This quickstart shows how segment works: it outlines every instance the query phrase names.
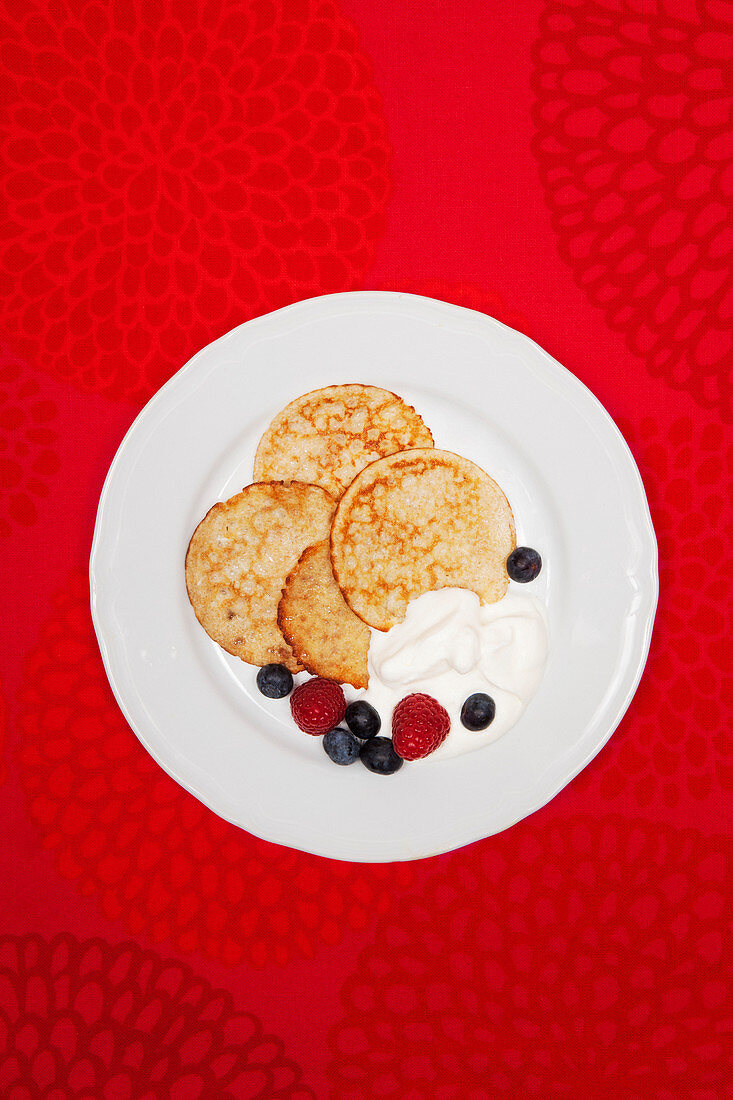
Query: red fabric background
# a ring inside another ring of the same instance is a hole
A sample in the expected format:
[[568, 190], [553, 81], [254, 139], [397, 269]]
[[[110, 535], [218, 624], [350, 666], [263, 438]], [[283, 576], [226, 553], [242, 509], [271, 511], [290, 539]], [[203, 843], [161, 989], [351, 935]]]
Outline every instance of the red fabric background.
[[[157, 9], [133, 1], [3, 0], [0, 16], [0, 194], [0, 612], [3, 618], [0, 676], [0, 1094], [10, 1097], [413, 1097], [605, 1097], [716, 1100], [731, 1088], [726, 1056], [727, 847], [731, 769], [730, 579], [733, 563], [731, 512], [731, 241], [730, 6], [721, 0], [532, 0], [520, 5], [352, 0], [170, 0]], [[164, 776], [126, 727], [107, 686], [89, 619], [86, 571], [98, 493], [119, 441], [147, 397], [200, 346], [237, 323], [301, 297], [351, 288], [400, 288], [480, 308], [530, 335], [588, 384], [623, 428], [644, 477], [660, 544], [661, 600], [649, 662], [639, 693], [611, 742], [576, 780], [541, 811], [502, 835], [430, 861], [391, 867], [340, 864], [269, 845], [223, 823]]]

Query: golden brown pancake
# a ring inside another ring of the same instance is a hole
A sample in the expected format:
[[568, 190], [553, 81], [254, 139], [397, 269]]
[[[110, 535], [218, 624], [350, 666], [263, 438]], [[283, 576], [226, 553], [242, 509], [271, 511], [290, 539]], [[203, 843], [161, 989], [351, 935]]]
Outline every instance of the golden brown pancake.
[[415, 410], [394, 393], [370, 385], [348, 384], [332, 386], [305, 394], [288, 404], [273, 420], [259, 443], [254, 464], [254, 478], [258, 481], [297, 479], [322, 486], [337, 500], [358, 473], [371, 462], [393, 453], [410, 448], [433, 447], [432, 435]]
[[297, 565], [288, 578], [279, 604], [278, 623], [284, 637], [291, 647], [296, 658], [310, 673], [363, 689], [368, 684], [367, 657], [370, 641], [369, 628], [350, 610], [332, 574], [328, 538], [304, 551]]
[[335, 505], [333, 498], [321, 487], [296, 481], [248, 485], [243, 491], [224, 502], [215, 504], [197, 527], [189, 543], [185, 568], [187, 591], [196, 616], [210, 637], [230, 653], [252, 664], [282, 663], [292, 671], [302, 670], [277, 626], [277, 611], [284, 583], [306, 547], [327, 537]]
[[484, 604], [501, 599], [509, 583], [504, 562], [517, 543], [512, 510], [502, 490], [479, 466], [451, 452], [432, 449], [418, 449], [395, 454], [371, 464], [360, 473], [339, 501], [332, 527], [330, 543], [333, 572], [349, 607], [368, 625], [384, 631], [403, 620], [408, 602], [425, 592], [447, 587], [461, 587], [475, 592]]

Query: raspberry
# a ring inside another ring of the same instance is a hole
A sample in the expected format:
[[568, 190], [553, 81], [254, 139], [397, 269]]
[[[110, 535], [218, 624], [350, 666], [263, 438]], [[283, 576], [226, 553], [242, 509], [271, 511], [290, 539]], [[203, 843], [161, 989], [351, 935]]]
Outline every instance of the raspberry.
[[450, 729], [450, 718], [446, 710], [437, 701], [427, 694], [415, 693], [403, 698], [393, 711], [392, 724], [393, 745], [396, 752], [405, 760], [416, 760], [427, 756], [434, 751], [443, 743]]
[[346, 703], [342, 688], [337, 682], [317, 677], [307, 681], [295, 689], [291, 696], [291, 712], [296, 725], [304, 732], [314, 735], [321, 735], [335, 728], [343, 720], [346, 708]]

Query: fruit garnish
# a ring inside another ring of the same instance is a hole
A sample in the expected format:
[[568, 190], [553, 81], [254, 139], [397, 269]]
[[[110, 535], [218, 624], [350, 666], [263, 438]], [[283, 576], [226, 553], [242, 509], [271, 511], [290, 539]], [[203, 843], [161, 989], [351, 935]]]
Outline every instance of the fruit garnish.
[[384, 775], [392, 774], [400, 769], [403, 765], [403, 760], [395, 751], [392, 740], [386, 737], [374, 736], [363, 742], [360, 752], [361, 761], [369, 770], [377, 774]]
[[520, 583], [527, 583], [533, 581], [540, 573], [542, 566], [542, 560], [540, 554], [532, 548], [523, 546], [515, 549], [508, 557], [506, 563], [507, 574], [511, 580]]
[[358, 700], [347, 705], [345, 716], [346, 723], [352, 733], [362, 740], [366, 740], [378, 734], [381, 728], [381, 719], [375, 708], [365, 700]]
[[394, 749], [404, 760], [414, 760], [423, 758], [435, 751], [446, 738], [450, 729], [450, 718], [447, 711], [431, 696], [421, 693], [416, 693], [407, 696], [398, 703], [394, 710], [392, 718], [392, 729]]
[[341, 765], [349, 765], [353, 763], [359, 758], [361, 743], [350, 730], [338, 727], [327, 732], [323, 738], [323, 747], [325, 752], [334, 763]]
[[335, 728], [343, 720], [346, 708], [346, 703], [342, 687], [334, 681], [316, 677], [302, 684], [294, 690], [291, 696], [291, 712], [296, 725], [303, 731], [312, 735], [322, 735]]
[[264, 696], [274, 699], [285, 698], [293, 689], [293, 677], [290, 671], [283, 665], [275, 663], [270, 663], [259, 669], [256, 679], [258, 689]]
[[466, 728], [472, 731], [480, 731], [488, 727], [494, 719], [496, 711], [495, 701], [486, 693], [475, 693], [467, 698], [461, 710], [461, 722]]

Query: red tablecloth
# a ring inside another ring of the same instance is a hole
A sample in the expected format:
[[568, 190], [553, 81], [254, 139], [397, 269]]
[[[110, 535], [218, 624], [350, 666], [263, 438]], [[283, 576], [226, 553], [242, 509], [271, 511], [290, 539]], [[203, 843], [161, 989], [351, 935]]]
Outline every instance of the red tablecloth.
[[[604, 1097], [712, 1100], [731, 1094], [725, 1061], [726, 797], [731, 789], [729, 615], [731, 563], [731, 293], [725, 266], [731, 243], [730, 5], [720, 0], [533, 0], [516, 5], [428, 0], [177, 0], [146, 6], [134, 0], [3, 0], [0, 21], [3, 209], [0, 218], [0, 519], [2, 639], [0, 914], [0, 1094], [11, 1099], [158, 1097]], [[106, 469], [137, 410], [196, 349], [241, 321], [305, 296], [356, 288], [410, 290], [481, 309], [530, 335], [590, 386], [625, 432], [644, 478], [660, 543], [661, 601], [647, 672], [624, 722], [593, 763], [544, 809], [502, 835], [435, 859], [399, 866], [346, 865], [275, 847], [223, 823], [159, 771], [127, 727], [108, 689], [90, 622], [87, 567], [95, 510]]]

